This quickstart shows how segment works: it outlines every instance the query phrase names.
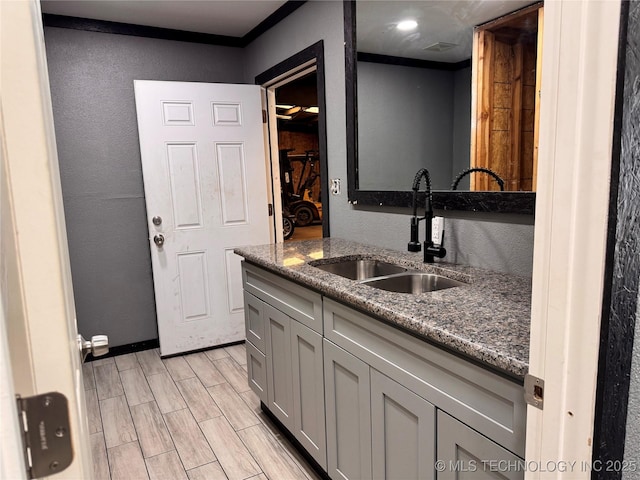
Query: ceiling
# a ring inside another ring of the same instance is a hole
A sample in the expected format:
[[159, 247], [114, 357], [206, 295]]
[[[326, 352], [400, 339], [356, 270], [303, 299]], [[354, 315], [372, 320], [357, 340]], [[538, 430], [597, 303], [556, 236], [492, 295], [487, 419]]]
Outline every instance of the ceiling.
[[239, 37], [243, 37], [284, 4], [287, 0], [133, 0], [40, 0], [43, 13], [141, 25], [203, 33]]
[[[459, 62], [471, 58], [473, 34], [473, 27], [520, 9], [536, 2], [531, 0], [424, 0], [412, 1], [396, 0], [398, 1], [357, 1], [356, 8], [357, 51], [361, 52], [441, 62]], [[397, 29], [396, 25], [404, 19], [412, 19], [418, 22], [417, 29], [404, 32]], [[449, 50], [439, 51], [430, 51], [424, 49], [439, 42], [449, 43], [457, 45]]]
[[[444, 62], [457, 62], [471, 58], [473, 27], [531, 4], [534, 0], [388, 0], [372, 1], [357, 1], [356, 8], [357, 30], [357, 49], [361, 52]], [[241, 38], [285, 4], [287, 0], [41, 0], [42, 10], [45, 13], [157, 27]], [[418, 28], [409, 32], [401, 32], [396, 29], [397, 22], [410, 17], [418, 22]], [[439, 42], [453, 43], [457, 46], [445, 51], [428, 51], [424, 48]]]

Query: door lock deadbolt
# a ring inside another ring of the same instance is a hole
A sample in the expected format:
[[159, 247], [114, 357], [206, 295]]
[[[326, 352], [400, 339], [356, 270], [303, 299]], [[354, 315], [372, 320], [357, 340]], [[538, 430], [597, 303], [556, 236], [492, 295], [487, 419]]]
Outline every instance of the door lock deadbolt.
[[152, 219], [152, 223], [156, 226], [160, 226], [162, 222], [162, 218], [159, 216], [154, 216]]

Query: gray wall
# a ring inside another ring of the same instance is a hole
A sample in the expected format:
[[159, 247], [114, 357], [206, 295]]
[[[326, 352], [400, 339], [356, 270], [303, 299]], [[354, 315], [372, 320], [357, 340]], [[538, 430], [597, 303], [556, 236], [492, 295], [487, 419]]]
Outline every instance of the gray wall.
[[438, 190], [448, 189], [452, 182], [454, 90], [454, 72], [448, 71], [359, 61], [357, 65], [359, 185], [363, 190], [410, 190], [413, 177], [420, 168], [427, 168], [430, 173], [432, 188]]
[[[455, 71], [454, 80], [454, 105], [453, 109], [454, 113], [453, 140], [453, 169], [451, 173], [452, 180], [456, 178], [458, 174], [470, 166], [471, 130], [471, 67]], [[468, 190], [470, 187], [470, 180], [468, 175], [458, 184], [458, 190]]]
[[[245, 57], [245, 80], [250, 83], [257, 74], [319, 40], [324, 40], [327, 96], [327, 133], [329, 178], [341, 178], [342, 185], [346, 187], [346, 127], [343, 16], [342, 2], [314, 1], [305, 4], [246, 48]], [[531, 276], [533, 257], [533, 216], [489, 214], [470, 214], [446, 212], [446, 246], [448, 250], [447, 260], [468, 261], [470, 265], [526, 276]], [[330, 196], [330, 220], [331, 236], [353, 240], [398, 250], [405, 250], [409, 237], [409, 211], [404, 209], [367, 208], [349, 205], [345, 187], [340, 196]]]
[[[358, 141], [360, 174], [359, 179], [360, 188], [367, 190], [401, 190], [409, 188], [414, 175], [419, 168], [425, 167], [429, 169], [434, 190], [448, 190], [456, 176], [462, 171], [469, 168], [471, 131], [471, 67], [453, 71], [436, 70], [365, 62], [358, 62]], [[468, 175], [459, 184], [458, 190], [468, 190], [470, 182]]]
[[[445, 216], [445, 247], [448, 255], [440, 261], [464, 264], [524, 276], [531, 276], [533, 263], [534, 217], [527, 215], [519, 215], [469, 212], [435, 211], [436, 215]], [[410, 210], [397, 208], [351, 207], [351, 223], [342, 233], [336, 233], [332, 217], [332, 236], [344, 238], [406, 252], [410, 231]], [[424, 241], [424, 225], [420, 227], [420, 241]], [[417, 253], [416, 258], [422, 258], [422, 253]], [[332, 216], [336, 214], [332, 208]]]
[[156, 318], [133, 86], [133, 79], [242, 83], [242, 49], [46, 27], [45, 35], [64, 203], [79, 330], [85, 337], [101, 333], [109, 335], [111, 345], [116, 346], [157, 338]]
[[[346, 133], [343, 16], [342, 2], [333, 1], [309, 1], [243, 50], [231, 48], [53, 28], [45, 29], [55, 121], [79, 329], [85, 337], [100, 333], [109, 334], [113, 346], [137, 342], [157, 337], [153, 288], [133, 89], [133, 79], [243, 83], [253, 83], [256, 75], [320, 40], [324, 40], [327, 112], [328, 169], [330, 178], [341, 178], [344, 188], [341, 195], [330, 197], [331, 235], [400, 250], [405, 250], [409, 232], [409, 212], [405, 210], [367, 209], [352, 206], [347, 201]], [[518, 274], [531, 275], [533, 229], [531, 217], [507, 217], [499, 215], [456, 215], [447, 213], [447, 259]]]

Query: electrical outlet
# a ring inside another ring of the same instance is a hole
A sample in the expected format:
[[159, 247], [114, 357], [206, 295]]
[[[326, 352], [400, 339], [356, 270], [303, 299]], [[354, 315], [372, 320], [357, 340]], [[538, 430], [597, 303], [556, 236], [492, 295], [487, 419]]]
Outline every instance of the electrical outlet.
[[335, 178], [330, 180], [330, 190], [332, 195], [340, 195], [341, 191], [341, 181], [339, 178]]
[[439, 216], [435, 216], [432, 220], [432, 242], [437, 245], [442, 245], [443, 236], [444, 228], [444, 217]]

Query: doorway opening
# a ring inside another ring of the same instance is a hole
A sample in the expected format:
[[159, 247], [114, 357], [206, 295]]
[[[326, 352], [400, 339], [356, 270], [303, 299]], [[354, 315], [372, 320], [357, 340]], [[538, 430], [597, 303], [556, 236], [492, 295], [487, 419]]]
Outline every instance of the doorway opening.
[[276, 89], [275, 94], [280, 177], [280, 184], [282, 195], [283, 223], [285, 217], [292, 225], [283, 224], [285, 241], [322, 238], [322, 176], [319, 153], [318, 130], [317, 72], [313, 71]]
[[323, 49], [323, 42], [319, 42], [255, 77], [255, 82], [265, 88], [265, 98], [268, 112], [269, 146], [271, 157], [271, 176], [273, 193], [275, 241], [316, 239], [329, 236], [328, 175], [326, 148], [326, 122]]

